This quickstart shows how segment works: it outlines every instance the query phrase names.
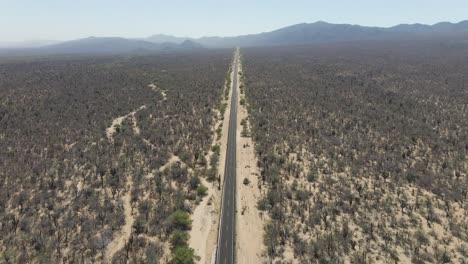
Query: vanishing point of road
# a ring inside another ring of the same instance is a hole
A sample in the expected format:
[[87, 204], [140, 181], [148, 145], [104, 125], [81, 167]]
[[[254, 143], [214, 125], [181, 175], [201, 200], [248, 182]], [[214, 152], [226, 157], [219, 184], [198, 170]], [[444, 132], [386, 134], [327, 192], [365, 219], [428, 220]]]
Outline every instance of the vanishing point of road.
[[224, 179], [221, 210], [221, 217], [216, 260], [216, 264], [233, 264], [235, 261], [235, 223], [236, 217], [235, 213], [236, 205], [236, 141], [237, 109], [237, 92], [238, 74], [239, 50], [237, 48], [234, 59], [233, 72], [231, 106], [230, 110], [227, 145], [225, 165]]

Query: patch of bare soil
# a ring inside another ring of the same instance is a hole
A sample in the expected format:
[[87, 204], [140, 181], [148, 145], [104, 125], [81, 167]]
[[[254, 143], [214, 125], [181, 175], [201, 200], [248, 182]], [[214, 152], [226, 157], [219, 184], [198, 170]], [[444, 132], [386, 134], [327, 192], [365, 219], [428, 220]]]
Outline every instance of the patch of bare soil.
[[[192, 218], [193, 219], [191, 232], [190, 233], [190, 246], [195, 250], [195, 254], [200, 257], [198, 263], [210, 263], [210, 250], [208, 250], [210, 243], [210, 235], [217, 233], [217, 218], [219, 202], [216, 202], [217, 191], [217, 183], [212, 183], [208, 182], [204, 179], [201, 180], [202, 184], [208, 188], [207, 196], [202, 201], [194, 210]], [[214, 240], [216, 242], [216, 236]]]
[[126, 185], [127, 191], [121, 198], [123, 209], [124, 207], [125, 223], [121, 229], [116, 235], [112, 241], [108, 244], [105, 251], [105, 255], [106, 263], [110, 263], [114, 254], [124, 247], [126, 242], [129, 239], [132, 232], [132, 226], [135, 220], [132, 213], [132, 209], [130, 200], [131, 198], [131, 187], [133, 184], [132, 177], [127, 175], [127, 180]]
[[149, 84], [151, 85], [148, 85], [152, 90], [156, 92], [160, 92], [163, 97], [163, 100], [166, 100], [167, 99], [167, 95], [165, 91], [154, 84]]
[[135, 135], [140, 135], [140, 128], [139, 128], [137, 123], [137, 119], [134, 113], [132, 116], [131, 114], [132, 125], [132, 129]]
[[77, 143], [78, 142], [76, 142], [69, 144], [65, 144], [64, 147], [66, 151], [70, 151]]
[[[163, 171], [167, 168], [174, 163], [179, 163], [185, 167], [187, 167], [189, 171], [192, 171], [192, 169], [186, 165], [186, 164], [182, 162], [178, 156], [174, 155], [172, 155], [167, 162], [158, 169], [158, 171], [162, 172]], [[145, 177], [149, 179], [154, 178], [155, 174], [155, 171], [152, 171], [152, 172], [145, 176]]]
[[112, 121], [112, 125], [106, 129], [106, 134], [109, 141], [110, 142], [114, 142], [113, 135], [116, 133], [117, 127], [120, 127], [123, 121], [127, 118], [132, 118], [133, 124], [134, 124], [133, 129], [136, 134], [139, 134], [139, 129], [136, 124], [136, 120], [135, 116], [136, 112], [145, 108], [146, 108], [146, 105], [142, 105], [142, 106], [135, 110], [123, 116], [118, 117], [116, 118]]
[[[258, 180], [259, 171], [257, 167], [257, 160], [254, 151], [254, 145], [251, 137], [242, 137], [243, 126], [240, 121], [245, 120], [248, 127], [248, 113], [245, 105], [241, 105], [240, 100], [245, 97], [240, 91], [239, 87], [237, 87], [239, 96], [238, 98], [237, 129], [237, 195], [236, 244], [236, 258], [238, 263], [262, 263], [264, 259], [262, 258], [263, 246], [263, 233], [265, 222], [265, 216], [257, 208], [257, 201], [260, 199], [261, 193]], [[239, 65], [239, 72], [241, 72], [241, 65]]]

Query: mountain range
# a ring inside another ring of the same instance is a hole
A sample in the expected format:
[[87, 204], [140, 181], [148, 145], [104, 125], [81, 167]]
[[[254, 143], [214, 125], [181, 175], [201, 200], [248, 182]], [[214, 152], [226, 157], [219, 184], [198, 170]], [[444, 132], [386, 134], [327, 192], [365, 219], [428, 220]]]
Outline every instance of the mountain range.
[[238, 46], [244, 47], [255, 46], [294, 45], [365, 41], [397, 41], [401, 40], [454, 39], [468, 41], [468, 20], [457, 23], [443, 22], [432, 25], [416, 24], [401, 24], [390, 28], [378, 27], [373, 27], [345, 24], [333, 24], [325, 22], [305, 23], [294, 25], [269, 32], [231, 37], [206, 37], [198, 38], [178, 37], [169, 35], [159, 34], [144, 38], [134, 39], [118, 37], [92, 37], [36, 47], [24, 46], [18, 48], [0, 49], [0, 54], [6, 55], [29, 54], [88, 54], [103, 53], [107, 54], [135, 52], [155, 52], [179, 50], [190, 50], [204, 48], [228, 48]]

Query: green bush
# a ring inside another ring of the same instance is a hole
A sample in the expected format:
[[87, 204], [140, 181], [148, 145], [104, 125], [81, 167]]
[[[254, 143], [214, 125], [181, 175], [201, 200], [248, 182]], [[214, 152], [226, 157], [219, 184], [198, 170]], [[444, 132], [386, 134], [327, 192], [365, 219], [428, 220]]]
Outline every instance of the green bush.
[[212, 182], [216, 180], [217, 172], [217, 171], [216, 167], [212, 167], [206, 171], [206, 176], [208, 181]]
[[192, 190], [194, 190], [198, 187], [200, 183], [200, 179], [197, 177], [191, 177], [189, 180], [189, 188]]
[[248, 185], [250, 182], [251, 181], [247, 178], [244, 178], [243, 183], [244, 185]]
[[221, 116], [224, 116], [225, 110], [226, 112], [227, 104], [228, 103], [221, 103], [218, 107], [219, 112], [220, 110]]
[[180, 230], [174, 230], [174, 231], [172, 234], [170, 241], [172, 248], [187, 246], [188, 244], [189, 236], [188, 232]]
[[183, 211], [179, 210], [176, 211], [170, 215], [169, 220], [170, 225], [173, 229], [188, 230], [192, 227], [191, 226], [192, 221], [189, 214]]
[[271, 208], [270, 204], [269, 204], [267, 199], [265, 198], [261, 198], [263, 199], [258, 200], [257, 205], [257, 209], [261, 211], [265, 211], [269, 209], [270, 208]]
[[174, 248], [172, 251], [172, 263], [175, 264], [193, 264], [194, 262], [194, 251], [193, 249], [186, 246], [181, 246]]
[[211, 157], [210, 160], [210, 164], [212, 167], [216, 167], [218, 164], [220, 155], [219, 152], [214, 152]]
[[209, 189], [205, 186], [202, 185], [198, 186], [197, 190], [197, 194], [201, 197], [203, 197], [207, 195], [207, 190]]
[[241, 136], [244, 137], [249, 137], [250, 134], [247, 122], [245, 122], [247, 121], [243, 122], [242, 127]]
[[217, 143], [216, 145], [213, 145], [211, 149], [214, 153], [218, 153], [219, 155], [220, 151], [220, 147]]

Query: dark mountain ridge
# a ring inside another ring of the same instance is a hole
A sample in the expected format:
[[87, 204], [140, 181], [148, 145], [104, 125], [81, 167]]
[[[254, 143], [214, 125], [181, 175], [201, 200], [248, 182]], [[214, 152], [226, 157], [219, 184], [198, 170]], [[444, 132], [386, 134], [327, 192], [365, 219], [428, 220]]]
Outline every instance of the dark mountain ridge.
[[313, 23], [303, 23], [294, 25], [269, 32], [233, 37], [207, 37], [194, 40], [205, 46], [261, 46], [284, 45], [316, 44], [327, 43], [372, 40], [380, 40], [417, 39], [430, 37], [451, 36], [468, 36], [468, 21], [464, 21], [457, 23], [442, 22], [434, 25], [412, 24], [403, 24], [389, 28], [375, 27], [370, 27], [346, 24], [333, 24], [321, 21]]

